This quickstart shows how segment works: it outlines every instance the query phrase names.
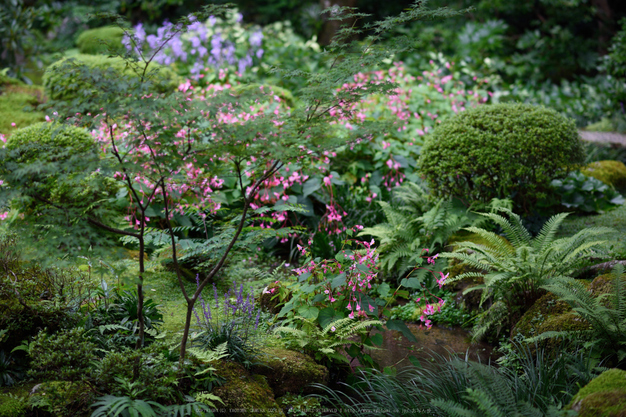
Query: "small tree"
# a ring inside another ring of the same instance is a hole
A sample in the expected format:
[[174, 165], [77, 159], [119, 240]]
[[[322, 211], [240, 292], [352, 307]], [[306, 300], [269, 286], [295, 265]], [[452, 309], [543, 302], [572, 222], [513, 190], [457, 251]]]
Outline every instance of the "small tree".
[[[109, 224], [94, 215], [94, 201], [70, 206], [30, 193], [32, 173], [41, 171], [41, 162], [25, 163], [20, 157], [26, 149], [1, 150], [0, 175], [8, 185], [1, 189], [6, 199], [22, 198], [34, 202], [73, 221], [57, 222], [53, 225], [75, 230], [80, 223], [96, 226], [106, 231], [135, 238], [139, 242], [138, 315], [140, 323], [137, 347], [143, 343], [143, 318], [141, 314], [143, 297], [145, 240], [150, 217], [162, 215], [161, 225], [169, 235], [173, 262], [181, 290], [187, 303], [186, 320], [180, 351], [181, 364], [184, 359], [194, 305], [204, 287], [213, 280], [241, 235], [249, 216], [251, 203], [264, 183], [287, 161], [301, 160], [342, 144], [384, 133], [390, 128], [390, 123], [377, 120], [360, 121], [352, 111], [359, 101], [369, 94], [393, 94], [396, 85], [389, 82], [369, 81], [351, 89], [338, 89], [358, 72], [392, 60], [394, 54], [409, 48], [410, 40], [403, 37], [379, 42], [389, 28], [412, 21], [440, 18], [456, 14], [445, 9], [429, 10], [419, 1], [401, 15], [383, 20], [365, 28], [343, 27], [323, 54], [327, 67], [320, 73], [274, 70], [286, 77], [306, 77], [306, 87], [298, 91], [295, 108], [284, 108], [267, 87], [223, 91], [201, 99], [181, 90], [165, 95], [153, 95], [152, 88], [158, 77], [149, 64], [169, 40], [201, 15], [183, 19], [171, 28], [162, 45], [146, 57], [138, 48], [139, 56], [125, 58], [137, 76], [120, 80], [117, 73], [78, 66], [69, 61], [63, 69], [94, 87], [85, 96], [66, 104], [65, 108], [100, 109], [97, 117], [77, 113], [69, 122], [100, 129], [99, 141], [104, 151], [97, 166], [82, 166], [74, 160], [70, 184], [77, 186], [95, 170], [104, 177], [117, 178], [121, 187], [117, 197], [127, 199], [132, 228]], [[213, 193], [224, 176], [233, 176], [239, 186], [241, 210], [236, 227], [215, 237], [213, 244], [216, 262], [192, 295], [186, 291], [180, 269], [173, 220], [174, 213], [198, 207], [206, 213], [219, 209]], [[356, 22], [364, 16], [347, 7], [335, 14], [337, 19], [351, 18]], [[46, 161], [46, 170], [55, 165], [68, 171], [66, 158]], [[203, 16], [224, 13], [224, 7], [211, 6], [204, 9]], [[127, 33], [134, 47], [138, 44], [132, 33]], [[364, 37], [364, 42], [350, 41], [357, 35]], [[66, 240], [61, 246], [67, 249], [72, 243]]]

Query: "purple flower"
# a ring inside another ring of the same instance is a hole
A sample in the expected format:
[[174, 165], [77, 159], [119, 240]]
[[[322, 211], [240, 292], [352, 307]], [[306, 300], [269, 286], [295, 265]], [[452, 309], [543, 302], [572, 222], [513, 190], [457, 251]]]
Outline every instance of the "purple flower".
[[249, 38], [249, 42], [251, 47], [253, 48], [257, 48], [261, 47], [263, 38], [264, 38], [262, 31], [259, 30], [251, 34]]

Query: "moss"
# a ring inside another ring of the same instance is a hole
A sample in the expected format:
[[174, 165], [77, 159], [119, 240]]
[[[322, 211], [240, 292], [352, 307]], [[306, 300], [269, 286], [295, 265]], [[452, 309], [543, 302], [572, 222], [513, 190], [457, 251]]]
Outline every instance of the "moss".
[[599, 376], [591, 381], [576, 394], [567, 408], [578, 411], [578, 417], [594, 417], [598, 416], [609, 417], [626, 417], [626, 371], [615, 369], [611, 369], [604, 372]]
[[581, 170], [585, 175], [593, 177], [609, 185], [622, 192], [626, 191], [626, 165], [619, 161], [613, 161], [610, 160], [606, 161], [599, 161], [590, 163]]
[[[548, 331], [580, 331], [589, 329], [589, 324], [581, 317], [573, 312], [570, 306], [563, 301], [560, 301], [557, 296], [551, 293], [547, 293], [538, 299], [533, 305], [520, 319], [515, 325], [510, 333], [512, 337], [520, 336], [526, 338], [537, 336]], [[560, 339], [553, 338], [542, 341], [540, 346], [550, 350], [560, 343]], [[533, 351], [535, 346], [530, 346]]]
[[280, 348], [267, 348], [262, 351], [265, 355], [259, 359], [264, 363], [253, 367], [253, 371], [266, 376], [276, 395], [281, 396], [290, 393], [296, 394], [317, 392], [309, 385], [314, 383], [325, 384], [328, 382], [328, 369], [321, 365], [315, 363], [313, 359], [306, 355], [298, 352]]
[[76, 44], [81, 54], [105, 54], [109, 52], [110, 48], [119, 51], [123, 49], [122, 40], [124, 35], [124, 31], [122, 28], [115, 26], [105, 26], [103, 27], [87, 30], [81, 33], [76, 40]]
[[216, 395], [222, 399], [224, 406], [219, 406], [226, 411], [217, 413], [215, 415], [235, 415], [243, 417], [250, 416], [284, 416], [282, 411], [274, 399], [274, 394], [267, 381], [262, 375], [257, 375], [251, 376], [242, 365], [228, 361], [220, 361], [215, 366], [217, 374], [226, 379], [226, 383], [222, 386], [213, 390], [212, 394]]
[[[0, 75], [0, 133], [9, 135], [16, 129], [25, 127], [38, 122], [43, 121], [45, 117], [44, 113], [36, 110], [37, 106], [45, 102], [45, 98], [42, 87], [38, 86], [29, 86], [16, 79]], [[15, 126], [11, 126], [14, 122]]]
[[11, 396], [4, 394], [0, 394], [0, 417], [21, 417], [26, 415], [27, 402], [25, 397], [17, 397]]

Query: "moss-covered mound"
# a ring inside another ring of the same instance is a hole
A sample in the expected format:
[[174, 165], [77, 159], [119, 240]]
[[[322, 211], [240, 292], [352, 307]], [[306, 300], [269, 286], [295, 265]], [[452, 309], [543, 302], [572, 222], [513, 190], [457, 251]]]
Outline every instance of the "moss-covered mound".
[[615, 369], [611, 369], [604, 372], [599, 376], [590, 382], [577, 393], [571, 401], [568, 407], [573, 410], [578, 411], [578, 417], [626, 417], [626, 371]]
[[581, 170], [585, 175], [593, 177], [601, 181], [606, 184], [613, 186], [617, 190], [623, 193], [626, 191], [626, 165], [619, 161], [613, 161], [610, 160], [606, 161], [601, 161], [593, 162], [586, 166]]
[[328, 382], [329, 373], [327, 368], [321, 365], [316, 364], [310, 357], [304, 354], [286, 349], [276, 348], [267, 348], [262, 352], [266, 355], [259, 358], [263, 365], [258, 365], [253, 368], [254, 372], [266, 377], [276, 396], [282, 396], [288, 393], [298, 394], [303, 393], [312, 393], [316, 391], [308, 385], [315, 383], [324, 384]]
[[25, 127], [38, 122], [43, 121], [45, 117], [44, 113], [36, 110], [37, 106], [45, 102], [45, 98], [42, 87], [38, 86], [29, 86], [18, 80], [4, 75], [0, 74], [0, 134], [9, 135], [16, 129]]
[[100, 54], [105, 54], [109, 52], [111, 47], [115, 51], [119, 51], [123, 49], [122, 40], [124, 36], [124, 31], [122, 28], [115, 26], [105, 26], [103, 27], [87, 30], [81, 33], [76, 40], [76, 44], [81, 54], [89, 54], [93, 55]]
[[[521, 318], [514, 326], [511, 333], [512, 337], [520, 336], [526, 338], [537, 336], [545, 332], [552, 331], [568, 331], [589, 330], [589, 324], [581, 317], [575, 314], [567, 303], [559, 300], [557, 296], [551, 293], [547, 293], [537, 300], [533, 305]], [[561, 340], [553, 339], [549, 339], [541, 342], [548, 350]]]
[[220, 412], [215, 414], [219, 416], [239, 416], [244, 417], [253, 416], [284, 417], [281, 407], [276, 403], [273, 392], [264, 376], [260, 375], [250, 375], [242, 365], [229, 361], [221, 361], [215, 364], [216, 373], [227, 380], [224, 385], [213, 390], [212, 394], [217, 395], [224, 403], [223, 407], [220, 403]]
[[[94, 98], [98, 96], [98, 90], [92, 85], [96, 80], [108, 75], [118, 80], [130, 80], [138, 77], [135, 71], [127, 65], [126, 61], [119, 57], [109, 57], [102, 55], [93, 55], [80, 54], [64, 58], [52, 64], [46, 69], [43, 78], [45, 93], [51, 99], [69, 102], [78, 98]], [[146, 77], [152, 81], [152, 91], [159, 93], [167, 93], [175, 90], [180, 83], [180, 79], [173, 70], [155, 63], [151, 63]], [[84, 111], [96, 111], [99, 109], [80, 109]], [[96, 78], [93, 81], [87, 73]]]
[[420, 173], [426, 180], [432, 193], [439, 197], [456, 196], [469, 203], [485, 203], [494, 198], [511, 198], [517, 208], [516, 212], [532, 212], [536, 203], [552, 192], [551, 181], [575, 168], [584, 161], [584, 149], [574, 122], [548, 108], [523, 104], [505, 104], [484, 105], [462, 112], [438, 125], [426, 141], [422, 149], [419, 163]]

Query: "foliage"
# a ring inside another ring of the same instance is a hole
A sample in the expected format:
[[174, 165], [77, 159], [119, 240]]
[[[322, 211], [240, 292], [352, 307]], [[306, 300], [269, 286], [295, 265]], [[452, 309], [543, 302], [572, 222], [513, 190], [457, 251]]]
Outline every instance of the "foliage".
[[586, 165], [582, 170], [584, 174], [598, 179], [604, 183], [614, 187], [618, 191], [622, 192], [626, 191], [626, 166], [623, 162], [618, 160], [619, 156], [611, 160], [597, 160]]
[[318, 399], [310, 397], [303, 397], [300, 395], [287, 394], [277, 399], [277, 403], [282, 407], [287, 417], [322, 417], [322, 413], [320, 409], [320, 403]]
[[562, 300], [566, 302], [571, 306], [575, 313], [591, 324], [591, 328], [586, 331], [571, 332], [561, 331], [546, 332], [531, 339], [533, 341], [556, 337], [576, 338], [591, 342], [599, 357], [603, 358], [609, 363], [623, 367], [626, 359], [626, 341], [625, 337], [626, 315], [626, 283], [624, 279], [623, 265], [617, 263], [612, 273], [612, 289], [611, 293], [592, 295], [585, 286], [578, 281], [563, 277], [555, 277], [546, 283], [543, 288], [557, 295]]
[[[430, 319], [433, 323], [449, 327], [471, 327], [476, 316], [470, 312], [463, 309], [456, 304], [456, 293], [447, 291], [438, 295], [444, 302], [441, 310], [431, 316]], [[419, 318], [424, 312], [424, 308], [414, 303], [409, 302], [405, 304], [397, 306], [391, 309], [391, 319], [398, 319], [407, 322], [417, 322]]]
[[155, 344], [140, 350], [123, 349], [118, 352], [107, 352], [103, 358], [97, 364], [93, 371], [93, 378], [99, 388], [104, 392], [115, 395], [121, 395], [140, 396], [133, 394], [133, 389], [141, 389], [141, 398], [161, 402], [171, 402], [176, 399], [178, 389], [177, 370], [173, 363], [163, 356], [163, 347]]
[[566, 178], [552, 180], [551, 185], [556, 189], [556, 193], [561, 197], [561, 204], [565, 207], [578, 210], [587, 213], [601, 213], [614, 207], [623, 204], [626, 200], [612, 187], [595, 178], [577, 171], [569, 173]]
[[31, 359], [29, 375], [46, 379], [72, 381], [79, 381], [88, 378], [91, 361], [96, 360], [95, 345], [85, 338], [83, 329], [75, 328], [76, 329], [62, 330], [49, 336], [45, 331], [39, 333], [28, 346], [27, 352]]
[[112, 50], [120, 50], [122, 47], [122, 39], [124, 35], [124, 30], [116, 26], [106, 26], [98, 28], [87, 30], [81, 33], [76, 40], [76, 44], [81, 54], [97, 55], [98, 54], [108, 54], [112, 48]]
[[36, 37], [33, 28], [34, 21], [37, 16], [37, 11], [31, 7], [26, 7], [22, 1], [18, 0], [7, 0], [0, 11], [0, 47], [3, 51], [0, 55], [0, 68], [9, 67], [9, 75], [22, 79], [27, 82], [32, 83], [25, 75], [24, 72], [27, 61], [27, 54], [32, 54], [37, 48]]
[[[86, 333], [94, 343], [98, 344], [101, 349], [107, 350], [116, 350], [135, 346], [138, 336], [139, 322], [137, 314], [139, 302], [137, 292], [132, 290], [122, 290], [116, 289], [109, 293], [106, 288], [100, 293], [103, 297], [93, 310], [89, 312], [84, 322]], [[142, 312], [145, 328], [149, 332], [145, 337], [145, 344], [148, 345], [154, 341], [158, 333], [158, 329], [163, 320], [163, 316], [155, 302], [150, 299], [144, 299], [142, 305]]]
[[302, 329], [297, 329], [292, 327], [282, 326], [274, 329], [274, 333], [278, 334], [280, 333], [287, 347], [293, 347], [299, 349], [303, 349], [308, 352], [314, 357], [316, 361], [324, 363], [341, 362], [347, 362], [348, 360], [342, 353], [338, 352], [338, 348], [355, 343], [349, 338], [362, 332], [371, 326], [378, 326], [382, 324], [379, 320], [372, 320], [356, 321], [350, 318], [343, 318], [332, 321], [321, 329], [315, 321], [301, 317], [295, 317], [301, 324]]
[[457, 415], [480, 416], [526, 415], [531, 416], [562, 415], [556, 411], [570, 400], [576, 391], [595, 376], [589, 370], [591, 365], [582, 353], [571, 354], [564, 351], [556, 352], [556, 360], [551, 361], [543, 351], [533, 355], [526, 349], [520, 372], [502, 367], [498, 368], [452, 356], [446, 358], [439, 356], [432, 358], [440, 365], [434, 368], [419, 367], [410, 369], [393, 376], [371, 370], [361, 371], [356, 382], [350, 385], [342, 384], [342, 391], [321, 387], [324, 391], [322, 398], [338, 410], [331, 416], [353, 416], [368, 415], [368, 410], [380, 410], [379, 415], [396, 416], [400, 412], [411, 416], [434, 415]]
[[[0, 386], [10, 386], [14, 385], [16, 381], [20, 379], [23, 375], [18, 365], [16, 365], [15, 360], [11, 355], [6, 354], [4, 350], [0, 350]], [[7, 330], [0, 330], [0, 342], [6, 331]]]
[[611, 118], [611, 122], [615, 125], [615, 129], [622, 132], [626, 131], [626, 88], [625, 84], [626, 78], [626, 72], [624, 69], [626, 62], [626, 18], [621, 19], [621, 30], [616, 34], [612, 40], [612, 44], [610, 48], [609, 54], [604, 57], [604, 68], [610, 76], [614, 78], [612, 85], [614, 86], [615, 105], [611, 110], [613, 111], [609, 115]]
[[550, 191], [550, 182], [584, 161], [583, 148], [574, 124], [554, 111], [546, 108], [520, 104], [499, 104], [471, 109], [441, 123], [429, 138], [422, 151], [419, 163], [421, 173], [425, 178], [433, 194], [440, 197], [455, 196], [469, 203], [484, 203], [493, 198], [512, 198], [517, 209], [530, 214], [538, 200], [545, 197]]
[[0, 402], [0, 417], [20, 417], [26, 414], [27, 410], [27, 401], [25, 397], [21, 397], [13, 396], [10, 394], [0, 394], [1, 397], [5, 397]]
[[[237, 289], [234, 282], [232, 287], [223, 296], [223, 301], [220, 306], [217, 288], [213, 283], [214, 301], [214, 307], [211, 309], [211, 301], [207, 302], [200, 296], [201, 315], [194, 309], [198, 325], [202, 332], [194, 337], [194, 345], [205, 350], [213, 350], [225, 343], [229, 359], [241, 364], [248, 369], [252, 365], [257, 352], [255, 344], [259, 341], [254, 333], [258, 328], [261, 311], [255, 305], [254, 297], [251, 293], [245, 294], [243, 284]], [[199, 278], [196, 283], [199, 285]]]
[[[461, 242], [457, 244], [454, 252], [439, 254], [443, 257], [457, 259], [468, 265], [486, 273], [468, 272], [455, 276], [455, 281], [468, 277], [484, 277], [484, 284], [473, 287], [466, 291], [483, 289], [482, 302], [492, 296], [494, 303], [490, 309], [492, 318], [488, 313], [483, 317], [488, 320], [479, 323], [474, 332], [474, 338], [481, 338], [497, 320], [503, 319], [512, 325], [540, 296], [541, 287], [550, 279], [559, 276], [569, 276], [587, 264], [590, 257], [598, 258], [602, 257], [604, 240], [591, 240], [608, 232], [603, 228], [587, 228], [568, 238], [555, 239], [555, 234], [568, 213], [562, 213], [549, 218], [537, 236], [533, 238], [523, 225], [519, 216], [508, 209], [500, 209], [508, 218], [496, 213], [481, 214], [503, 229], [508, 241], [496, 234], [474, 226], [465, 229], [485, 239], [486, 244], [478, 244], [471, 242]], [[497, 307], [501, 313], [496, 315]]]
[[[454, 207], [452, 201], [438, 200], [434, 205], [429, 201], [425, 190], [418, 185], [410, 182], [394, 190], [395, 205], [382, 201], [378, 202], [382, 209], [387, 222], [364, 228], [358, 235], [370, 235], [380, 241], [380, 266], [389, 272], [396, 271], [399, 277], [405, 277], [406, 272], [421, 264], [424, 247], [427, 253], [434, 255], [443, 248], [450, 236], [462, 228], [471, 224], [465, 208]], [[437, 264], [433, 267], [440, 270], [444, 265]]]
[[145, 74], [138, 73], [136, 68], [127, 66], [127, 62], [120, 57], [111, 57], [103, 55], [90, 55], [80, 54], [64, 58], [48, 66], [44, 74], [43, 81], [46, 96], [53, 100], [68, 102], [75, 109], [81, 112], [97, 111], [100, 109], [95, 105], [82, 107], [78, 104], [90, 99], [98, 101], [98, 90], [85, 79], [85, 73], [98, 73], [102, 77], [108, 77], [128, 81], [133, 78], [142, 76], [152, 80], [150, 91], [154, 93], [169, 93], [178, 87], [180, 80], [174, 72], [169, 68], [153, 63], [149, 71]]

